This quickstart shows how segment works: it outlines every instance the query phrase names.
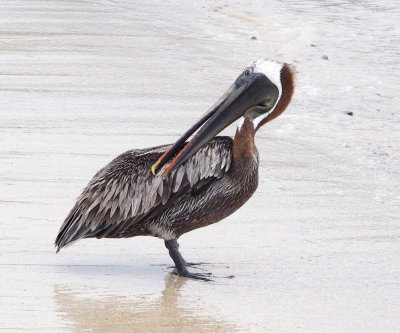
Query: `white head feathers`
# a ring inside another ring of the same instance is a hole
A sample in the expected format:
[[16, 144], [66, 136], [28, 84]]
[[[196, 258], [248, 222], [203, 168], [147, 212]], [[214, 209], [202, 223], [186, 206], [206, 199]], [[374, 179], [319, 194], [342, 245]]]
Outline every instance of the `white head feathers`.
[[281, 71], [284, 65], [280, 63], [273, 60], [267, 59], [258, 59], [253, 65], [253, 72], [256, 73], [263, 73], [272, 83], [276, 85], [279, 91], [279, 96], [278, 101], [279, 99], [282, 91], [281, 76]]

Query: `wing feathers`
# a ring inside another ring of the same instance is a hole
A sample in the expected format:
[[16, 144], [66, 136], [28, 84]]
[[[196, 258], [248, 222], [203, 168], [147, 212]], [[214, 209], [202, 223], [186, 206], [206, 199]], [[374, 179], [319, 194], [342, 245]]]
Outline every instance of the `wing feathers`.
[[229, 170], [231, 162], [231, 155], [232, 139], [227, 137], [216, 137], [199, 150], [194, 156], [176, 170], [174, 170], [163, 180], [162, 173], [167, 165], [154, 177], [150, 172], [150, 167], [170, 146], [163, 146], [140, 150], [129, 151], [119, 156], [98, 172], [89, 183], [77, 200], [77, 202], [62, 225], [55, 243], [58, 249], [72, 242], [85, 237], [105, 237], [119, 233], [133, 223], [140, 221], [139, 217], [147, 215], [158, 206], [167, 204], [172, 194], [182, 190], [186, 187], [190, 190], [200, 181], [211, 177], [220, 178]]

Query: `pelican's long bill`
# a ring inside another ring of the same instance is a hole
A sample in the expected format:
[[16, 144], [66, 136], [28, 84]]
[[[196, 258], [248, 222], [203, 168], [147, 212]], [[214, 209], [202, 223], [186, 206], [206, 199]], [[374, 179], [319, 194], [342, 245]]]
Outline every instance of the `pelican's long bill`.
[[[268, 79], [264, 73], [260, 72], [253, 72], [252, 68], [248, 68], [238, 77], [234, 83], [214, 107], [197, 122], [168, 150], [163, 154], [151, 168], [153, 174], [173, 157], [174, 157], [169, 166], [165, 169], [164, 174], [168, 173], [173, 169], [178, 167], [192, 156], [204, 145], [236, 120], [245, 115], [249, 110], [249, 117], [253, 119], [254, 110], [262, 110], [261, 113], [267, 113], [272, 110], [278, 100], [280, 93], [278, 87]], [[198, 130], [198, 131], [189, 142], [185, 146], [185, 141]]]

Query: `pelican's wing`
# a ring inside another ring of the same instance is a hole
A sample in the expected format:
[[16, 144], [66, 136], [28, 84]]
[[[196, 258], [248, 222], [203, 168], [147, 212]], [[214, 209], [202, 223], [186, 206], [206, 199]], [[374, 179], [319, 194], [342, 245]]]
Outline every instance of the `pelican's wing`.
[[162, 211], [164, 207], [171, 206], [174, 195], [197, 188], [208, 179], [220, 178], [229, 170], [231, 163], [231, 155], [232, 139], [228, 137], [216, 137], [199, 150], [195, 155], [177, 169], [172, 171], [163, 180], [162, 173], [167, 166], [166, 164], [155, 177], [149, 172], [153, 163], [171, 146], [169, 145], [140, 150], [133, 150], [123, 153], [98, 172], [89, 183], [78, 198], [76, 203], [61, 227], [55, 242], [58, 249], [70, 243], [85, 237], [123, 237], [123, 232], [127, 227], [139, 222], [156, 211]]

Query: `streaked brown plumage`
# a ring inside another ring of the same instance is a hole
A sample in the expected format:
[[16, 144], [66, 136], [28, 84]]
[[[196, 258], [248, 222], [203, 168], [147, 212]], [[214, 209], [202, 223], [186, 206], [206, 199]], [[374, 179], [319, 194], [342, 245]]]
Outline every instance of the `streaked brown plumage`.
[[[83, 238], [120, 238], [147, 235], [163, 238], [180, 275], [190, 277], [207, 279], [200, 274], [194, 274], [187, 271], [185, 262], [179, 252], [176, 240], [184, 233], [219, 221], [233, 213], [249, 199], [258, 186], [258, 154], [254, 141], [255, 132], [264, 124], [283, 112], [289, 103], [293, 92], [293, 76], [289, 66], [283, 65], [279, 68], [280, 86], [279, 97], [274, 87], [274, 77], [271, 82], [263, 71], [257, 73], [256, 68], [269, 65], [261, 62], [261, 66], [256, 63], [251, 69], [254, 73], [253, 95], [263, 90], [262, 98], [250, 103], [236, 92], [230, 93], [235, 96], [233, 100], [226, 98], [213, 110], [174, 144], [144, 149], [130, 150], [117, 157], [97, 173], [83, 191], [61, 227], [55, 242], [58, 251], [66, 245]], [[234, 139], [225, 136], [215, 137], [213, 136], [232, 121], [229, 117], [235, 112], [244, 115], [243, 120], [237, 131]], [[238, 89], [245, 84], [251, 89], [246, 80], [249, 75], [246, 71], [236, 80], [234, 89]], [[202, 126], [192, 140], [186, 143], [182, 142], [201, 126]], [[158, 167], [158, 173], [152, 174], [149, 169], [153, 171]], [[272, 105], [273, 97], [277, 101]], [[249, 105], [237, 107], [244, 103]]]
[[[179, 237], [185, 230], [190, 228], [187, 224], [192, 223], [190, 217], [179, 205], [184, 206], [185, 200], [190, 199], [193, 195], [199, 198], [206, 193], [205, 189], [225, 175], [231, 166], [231, 153], [232, 139], [228, 137], [217, 137], [211, 141], [186, 163], [170, 173], [163, 179], [162, 173], [153, 176], [149, 171], [151, 166], [171, 145], [168, 145], [146, 149], [128, 151], [119, 156], [98, 172], [83, 191], [61, 227], [56, 243], [59, 248], [82, 238], [97, 237], [121, 238], [142, 235], [150, 235], [167, 239], [172, 237], [162, 237], [169, 235]], [[173, 214], [173, 210], [178, 210], [178, 215], [184, 215], [188, 218], [188, 222], [184, 227], [175, 222], [176, 226], [170, 225], [175, 221], [170, 221], [164, 216]], [[187, 209], [193, 208], [187, 205]]]

